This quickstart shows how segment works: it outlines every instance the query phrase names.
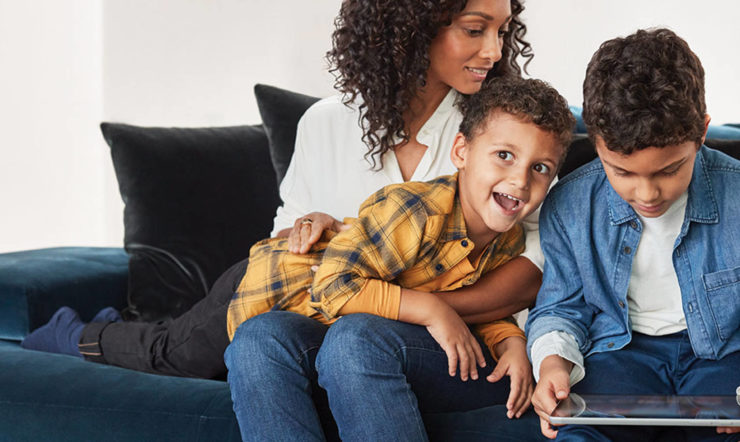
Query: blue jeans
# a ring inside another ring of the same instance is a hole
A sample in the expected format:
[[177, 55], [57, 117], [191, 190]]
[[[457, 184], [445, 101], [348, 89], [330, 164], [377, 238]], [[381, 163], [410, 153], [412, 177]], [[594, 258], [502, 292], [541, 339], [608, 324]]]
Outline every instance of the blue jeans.
[[[354, 441], [382, 440], [427, 441], [427, 429], [432, 432], [428, 435], [434, 439], [435, 433], [445, 431], [444, 424], [457, 426], [460, 422], [432, 414], [467, 411], [498, 404], [505, 404], [509, 393], [508, 378], [493, 384], [486, 381], [484, 376], [491, 372], [496, 364], [485, 350], [487, 367], [479, 370], [480, 379], [464, 381], [448, 375], [448, 360], [445, 353], [424, 327], [366, 314], [353, 314], [342, 317], [330, 327], [317, 358], [318, 382], [328, 393], [330, 406], [342, 439]], [[498, 414], [487, 415], [490, 425], [503, 435], [507, 430], [518, 431], [518, 428], [509, 428], [505, 412], [500, 409]], [[534, 419], [525, 429], [525, 433], [536, 435], [539, 431]], [[424, 426], [423, 413], [431, 425]]]
[[[631, 342], [621, 350], [593, 354], [585, 360], [586, 377], [571, 389], [576, 393], [592, 394], [649, 395], [717, 395], [734, 396], [736, 388], [740, 385], [740, 352], [732, 353], [719, 360], [700, 359], [694, 355], [687, 331], [664, 336], [650, 336], [634, 332]], [[569, 425], [560, 428], [557, 440], [574, 441], [618, 441], [679, 440], [702, 441], [740, 441], [740, 434], [729, 435], [716, 433], [713, 427], [677, 427], [582, 426]]]
[[[368, 315], [350, 315], [341, 319], [330, 328], [311, 319], [294, 313], [275, 311], [251, 318], [239, 327], [225, 354], [234, 406], [244, 441], [317, 441], [336, 438], [336, 428], [326, 405], [326, 395], [319, 385], [332, 389], [331, 408], [340, 426], [342, 440], [427, 440], [427, 430], [432, 440], [483, 440], [494, 434], [502, 440], [515, 441], [539, 440], [539, 426], [536, 417], [530, 413], [517, 420], [507, 420], [503, 404], [469, 413], [447, 413], [504, 403], [508, 395], [508, 379], [492, 385], [483, 380], [465, 382], [447, 376], [447, 358], [425, 328]], [[489, 359], [487, 369], [481, 372], [481, 376], [493, 370], [493, 362]], [[426, 428], [421, 418], [420, 408], [425, 412]], [[394, 410], [392, 418], [387, 418], [389, 410]]]

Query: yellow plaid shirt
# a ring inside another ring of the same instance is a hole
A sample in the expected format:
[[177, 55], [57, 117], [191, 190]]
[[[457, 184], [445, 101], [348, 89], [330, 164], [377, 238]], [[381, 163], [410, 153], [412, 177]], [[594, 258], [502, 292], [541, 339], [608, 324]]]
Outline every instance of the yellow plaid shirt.
[[[358, 216], [349, 230], [336, 234], [329, 232], [304, 256], [287, 252], [287, 238], [273, 238], [261, 241], [252, 247], [247, 271], [230, 304], [227, 317], [227, 329], [231, 340], [239, 325], [249, 318], [269, 310], [289, 310], [309, 316], [328, 324], [334, 321], [348, 303], [353, 305], [351, 312], [364, 311], [397, 320], [401, 288], [429, 291], [447, 291], [472, 284], [483, 274], [519, 255], [524, 249], [524, 234], [521, 225], [499, 235], [474, 264], [467, 258], [475, 245], [467, 238], [465, 224], [457, 193], [457, 174], [425, 182], [410, 182], [388, 186], [375, 193], [362, 204]], [[494, 345], [509, 336], [524, 336], [513, 320], [509, 319], [475, 326], [492, 352]], [[377, 302], [370, 305], [355, 302], [358, 295]], [[310, 267], [320, 264], [315, 276]]]

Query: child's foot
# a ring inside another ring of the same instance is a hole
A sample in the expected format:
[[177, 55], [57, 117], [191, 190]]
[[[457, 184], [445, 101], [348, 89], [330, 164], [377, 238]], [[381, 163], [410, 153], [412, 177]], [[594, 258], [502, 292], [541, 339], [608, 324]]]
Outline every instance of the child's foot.
[[21, 343], [21, 347], [28, 349], [48, 352], [65, 354], [83, 358], [78, 349], [78, 343], [84, 324], [81, 320], [77, 312], [68, 307], [62, 307], [52, 316], [48, 323], [35, 330], [26, 337]]
[[90, 322], [121, 322], [122, 318], [118, 310], [112, 307], [106, 307], [98, 312], [92, 319]]

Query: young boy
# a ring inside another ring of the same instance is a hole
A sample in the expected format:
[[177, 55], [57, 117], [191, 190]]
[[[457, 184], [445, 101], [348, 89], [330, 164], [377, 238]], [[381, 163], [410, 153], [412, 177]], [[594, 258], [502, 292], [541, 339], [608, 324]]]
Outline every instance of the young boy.
[[[540, 205], [564, 157], [574, 123], [564, 98], [542, 81], [511, 78], [493, 81], [467, 100], [463, 108], [464, 118], [450, 155], [459, 172], [428, 182], [411, 182], [385, 187], [365, 201], [350, 229], [317, 244], [307, 256], [288, 253], [287, 239], [268, 239], [252, 247], [248, 269], [228, 309], [228, 334], [233, 341], [225, 355], [239, 424], [253, 433], [261, 425], [270, 425], [272, 415], [303, 416], [305, 410], [287, 410], [299, 402], [293, 395], [282, 404], [273, 392], [264, 392], [266, 382], [248, 366], [256, 358], [243, 343], [252, 338], [251, 333], [238, 325], [269, 309], [293, 311], [330, 325], [339, 316], [355, 313], [368, 313], [394, 320], [425, 326], [447, 355], [445, 372], [454, 377], [459, 366], [461, 380], [478, 379], [476, 365], [485, 366], [485, 358], [479, 344], [461, 318], [432, 291], [447, 291], [473, 283], [482, 275], [523, 252], [523, 231], [519, 223]], [[501, 321], [475, 326], [489, 350], [499, 361], [497, 368], [487, 379], [494, 383], [506, 374], [511, 377], [511, 391], [507, 387], [502, 398], [489, 400], [507, 401], [511, 417], [518, 416], [528, 407], [533, 385], [522, 332], [513, 321]], [[384, 398], [382, 408], [408, 404], [407, 399]], [[343, 428], [351, 427], [335, 412], [341, 435], [348, 437]], [[283, 376], [278, 384], [283, 391], [290, 380]], [[296, 431], [304, 431], [310, 424], [302, 420]], [[350, 392], [344, 391], [341, 398], [353, 402]], [[257, 400], [256, 394], [265, 394], [271, 399]], [[320, 263], [315, 276], [309, 268]], [[356, 378], [353, 392], [361, 391]], [[391, 388], [370, 388], [390, 393]], [[271, 415], [270, 407], [280, 409]], [[251, 391], [259, 385], [260, 393]]]
[[[702, 146], [709, 120], [704, 101], [704, 70], [686, 42], [667, 29], [655, 29], [604, 42], [590, 61], [584, 84], [584, 119], [599, 158], [569, 175], [554, 186], [543, 206], [540, 218], [541, 242], [546, 258], [542, 285], [527, 324], [528, 348], [538, 382], [533, 399], [544, 436], [570, 440], [652, 440], [665, 431], [683, 433], [691, 440], [737, 440], [737, 436], [717, 435], [713, 429], [603, 426], [563, 426], [557, 431], [549, 427], [547, 416], [570, 391], [590, 394], [733, 395], [740, 382], [740, 208], [736, 194], [740, 186], [740, 161]], [[716, 432], [737, 432], [740, 428], [723, 428]]]

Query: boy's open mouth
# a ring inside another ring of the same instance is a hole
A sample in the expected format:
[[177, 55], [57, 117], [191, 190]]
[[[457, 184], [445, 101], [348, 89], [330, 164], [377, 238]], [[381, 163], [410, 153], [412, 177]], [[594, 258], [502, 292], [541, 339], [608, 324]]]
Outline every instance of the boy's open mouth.
[[523, 207], [524, 203], [523, 201], [517, 198], [510, 195], [504, 193], [494, 192], [493, 195], [495, 201], [503, 208], [506, 213], [515, 213]]

